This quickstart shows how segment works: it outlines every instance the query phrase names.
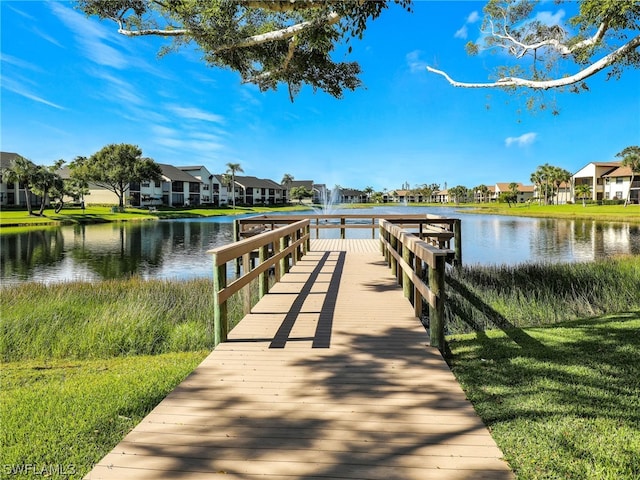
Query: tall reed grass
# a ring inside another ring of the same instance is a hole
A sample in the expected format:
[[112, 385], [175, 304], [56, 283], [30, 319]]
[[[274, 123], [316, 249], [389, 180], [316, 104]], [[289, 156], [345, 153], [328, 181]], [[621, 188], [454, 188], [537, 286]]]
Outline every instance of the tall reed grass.
[[[2, 316], [0, 343], [0, 357], [4, 362], [29, 359], [66, 358], [80, 359], [113, 357], [127, 355], [151, 355], [170, 352], [196, 351], [212, 347], [213, 291], [211, 278], [183, 281], [143, 280], [138, 277], [125, 280], [112, 280], [93, 283], [78, 282], [46, 285], [35, 283], [0, 288], [0, 309]], [[230, 319], [235, 322], [242, 317], [242, 300], [232, 297], [229, 302]]]
[[515, 266], [470, 266], [451, 271], [447, 276], [447, 286], [445, 308], [449, 333], [463, 333], [475, 330], [546, 325], [579, 318], [640, 309], [640, 256], [627, 256], [589, 262], [565, 264], [527, 264]]

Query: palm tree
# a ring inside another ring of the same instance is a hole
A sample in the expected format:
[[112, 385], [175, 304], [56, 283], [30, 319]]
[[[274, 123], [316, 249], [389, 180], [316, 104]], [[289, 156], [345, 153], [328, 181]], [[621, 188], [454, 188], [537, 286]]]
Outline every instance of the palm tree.
[[539, 169], [532, 173], [530, 177], [530, 181], [534, 184], [536, 188], [538, 204], [541, 204], [542, 179], [542, 177], [541, 173]]
[[582, 199], [583, 205], [583, 207], [586, 207], [586, 202], [585, 200], [591, 196], [591, 187], [592, 186], [587, 183], [583, 183], [576, 185], [575, 190], [575, 191], [577, 198]]
[[244, 172], [244, 171], [239, 163], [226, 163], [227, 171], [231, 176], [231, 181], [232, 203], [234, 210], [235, 208], [235, 176], [236, 172]]
[[486, 202], [488, 199], [489, 188], [485, 185], [481, 184], [478, 186], [474, 188], [476, 194], [479, 198], [479, 202], [482, 203]]
[[294, 180], [294, 178], [291, 174], [285, 173], [281, 181], [281, 185], [283, 185], [285, 192], [285, 202], [286, 200], [286, 194], [289, 188], [289, 187]]
[[371, 197], [371, 196], [374, 191], [373, 187], [369, 186], [368, 186], [366, 187], [365, 187], [364, 191], [367, 196], [367, 200], [370, 201]]
[[565, 169], [558, 167], [552, 167], [551, 174], [552, 172], [552, 178], [554, 183], [556, 187], [557, 195], [556, 200], [556, 204], [559, 204], [559, 199], [560, 187], [562, 183], [568, 183], [571, 179], [572, 176], [570, 172]]
[[4, 175], [6, 183], [13, 183], [17, 182], [23, 185], [25, 192], [27, 210], [29, 215], [33, 215], [33, 209], [31, 203], [31, 188], [38, 174], [38, 167], [31, 161], [21, 156], [17, 156], [13, 161], [11, 166]]
[[621, 165], [631, 168], [631, 178], [628, 192], [627, 193], [627, 197], [625, 200], [624, 206], [626, 207], [630, 199], [631, 191], [636, 173], [640, 175], [640, 146], [629, 146], [617, 154], [616, 157], [622, 158]]

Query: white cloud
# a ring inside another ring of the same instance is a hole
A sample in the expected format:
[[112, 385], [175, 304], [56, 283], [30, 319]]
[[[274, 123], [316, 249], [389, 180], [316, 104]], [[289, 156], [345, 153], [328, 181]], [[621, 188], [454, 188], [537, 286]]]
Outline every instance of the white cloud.
[[24, 85], [11, 79], [3, 78], [2, 88], [34, 101], [61, 110], [65, 110], [65, 108], [59, 105], [49, 101], [31, 92], [23, 86]]
[[477, 11], [472, 11], [467, 17], [463, 26], [454, 33], [454, 38], [464, 39], [468, 38], [468, 29], [467, 25], [475, 23], [480, 20], [480, 16]]
[[204, 111], [193, 107], [183, 107], [175, 105], [166, 106], [170, 111], [179, 116], [183, 118], [194, 120], [201, 120], [216, 123], [224, 123], [225, 119], [222, 116]]
[[421, 52], [418, 50], [414, 50], [416, 51], [409, 52], [406, 56], [407, 63], [412, 73], [420, 72], [426, 70], [426, 62], [422, 61], [420, 57]]
[[545, 25], [549, 26], [558, 25], [562, 24], [562, 21], [565, 15], [565, 10], [561, 9], [554, 14], [549, 11], [544, 11], [540, 12], [536, 15], [535, 19]]
[[56, 17], [65, 24], [68, 29], [72, 31], [80, 47], [87, 58], [95, 63], [119, 69], [123, 69], [129, 66], [129, 63], [122, 53], [105, 43], [113, 34], [104, 27], [90, 21], [83, 15], [70, 8], [66, 7], [62, 4], [57, 2], [50, 2], [49, 4], [52, 11]]
[[530, 132], [522, 135], [518, 137], [507, 137], [505, 140], [505, 144], [508, 148], [512, 145], [517, 145], [515, 146], [522, 147], [527, 146], [531, 144], [536, 140], [537, 134], [538, 133]]
[[465, 39], [468, 37], [468, 30], [466, 25], [465, 25], [455, 32], [454, 37], [454, 38], [458, 38]]

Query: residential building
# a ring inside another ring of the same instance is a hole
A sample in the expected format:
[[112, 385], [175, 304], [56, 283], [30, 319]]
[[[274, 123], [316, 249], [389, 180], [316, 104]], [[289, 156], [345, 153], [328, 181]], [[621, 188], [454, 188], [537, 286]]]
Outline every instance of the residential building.
[[292, 188], [296, 188], [303, 187], [310, 192], [312, 196], [306, 199], [302, 199], [302, 202], [311, 202], [318, 203], [317, 199], [319, 199], [319, 191], [314, 188], [314, 184], [312, 180], [294, 180], [282, 187], [284, 188], [283, 193], [285, 202], [291, 202], [290, 192]]
[[177, 168], [182, 171], [187, 173], [200, 181], [200, 204], [205, 205], [219, 205], [221, 188], [221, 182], [215, 175], [211, 174], [205, 166], [200, 165], [198, 166], [178, 166]]
[[[572, 176], [572, 181], [574, 192], [577, 185], [583, 184], [587, 184], [591, 186], [592, 200], [599, 201], [605, 199], [605, 175], [609, 174], [621, 166], [621, 162], [590, 162]], [[575, 203], [575, 194], [573, 200]], [[617, 191], [613, 190], [614, 194]]]
[[[517, 203], [524, 203], [533, 199], [534, 195], [535, 187], [532, 185], [525, 185], [519, 182], [514, 182], [517, 183]], [[501, 193], [507, 193], [511, 192], [510, 183], [501, 182], [496, 184], [494, 188], [494, 200], [498, 200]]]
[[[4, 172], [13, 166], [13, 164], [16, 158], [21, 157], [19, 154], [11, 152], [0, 152], [0, 206], [4, 207], [7, 206], [26, 206], [26, 195], [24, 185], [17, 183], [8, 183], [4, 181]], [[40, 197], [32, 193], [30, 195], [31, 205], [40, 205]]]
[[[626, 200], [629, 195], [629, 203], [640, 204], [640, 176], [634, 176], [630, 167], [624, 166], [619, 166], [603, 176], [604, 182], [604, 200]], [[630, 182], [633, 176], [633, 184]]]
[[240, 203], [248, 205], [273, 205], [285, 203], [285, 187], [269, 179], [261, 179], [251, 176], [235, 176], [235, 197], [236, 203]]

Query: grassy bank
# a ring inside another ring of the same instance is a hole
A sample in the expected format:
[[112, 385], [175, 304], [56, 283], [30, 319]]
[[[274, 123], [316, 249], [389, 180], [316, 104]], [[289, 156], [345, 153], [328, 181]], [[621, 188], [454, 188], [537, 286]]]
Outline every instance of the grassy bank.
[[464, 267], [451, 271], [447, 278], [447, 301], [445, 305], [449, 333], [461, 333], [478, 330], [544, 325], [580, 318], [636, 309], [640, 309], [640, 256], [627, 256], [584, 263], [560, 264], [528, 264], [516, 266], [482, 266]]
[[640, 477], [640, 311], [582, 320], [546, 327], [492, 331], [449, 337], [452, 354], [451, 368], [490, 431], [519, 479], [591, 479], [632, 480]]
[[508, 204], [496, 203], [489, 204], [465, 204], [460, 206], [466, 213], [478, 213], [547, 218], [578, 219], [583, 219], [640, 224], [640, 205], [629, 205], [625, 207], [621, 205], [607, 205], [587, 204], [583, 208], [582, 204], [560, 205], [515, 204], [511, 208]]
[[19, 229], [39, 227], [80, 224], [100, 223], [120, 221], [138, 221], [177, 218], [193, 218], [228, 215], [253, 214], [273, 212], [302, 210], [309, 207], [295, 205], [280, 207], [238, 207], [234, 209], [230, 207], [226, 208], [160, 208], [155, 212], [149, 212], [148, 209], [127, 208], [122, 212], [113, 212], [110, 206], [89, 206], [84, 210], [78, 207], [68, 207], [57, 213], [52, 209], [45, 209], [43, 216], [29, 216], [26, 210], [3, 210], [0, 214], [0, 233], [17, 233]]
[[[47, 285], [35, 283], [4, 287], [0, 291], [0, 309], [2, 316], [0, 343], [0, 358], [4, 361], [63, 359], [109, 358], [117, 356], [148, 355], [185, 351], [197, 351], [211, 347], [213, 312], [212, 279], [198, 279], [181, 282], [154, 280], [146, 281], [135, 278], [126, 280], [113, 280], [94, 283], [74, 282]], [[230, 319], [238, 319], [242, 316], [241, 303], [232, 298], [229, 303]]]

